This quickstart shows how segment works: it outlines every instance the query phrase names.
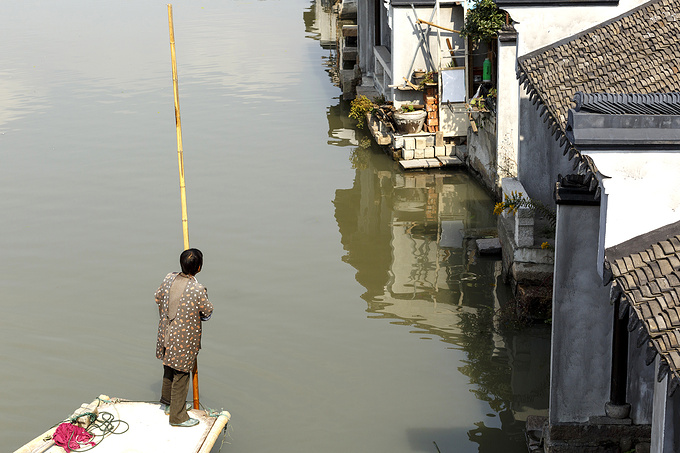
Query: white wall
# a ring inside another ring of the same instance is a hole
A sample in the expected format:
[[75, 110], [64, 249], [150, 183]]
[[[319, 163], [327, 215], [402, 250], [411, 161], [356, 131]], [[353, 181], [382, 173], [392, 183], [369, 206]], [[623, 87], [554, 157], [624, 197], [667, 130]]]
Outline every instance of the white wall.
[[620, 0], [618, 6], [566, 6], [544, 7], [510, 7], [504, 8], [516, 23], [515, 27], [519, 34], [518, 40], [519, 56], [523, 55], [568, 37], [604, 22], [646, 2], [646, 0]]
[[[606, 228], [605, 243], [599, 247], [609, 248], [632, 238], [680, 220], [680, 150], [664, 152], [653, 152], [649, 151], [627, 152], [605, 151], [587, 153], [593, 160], [600, 173], [607, 177], [603, 180], [604, 191], [607, 197]], [[633, 210], [635, 215], [630, 215]]]
[[[458, 34], [430, 27], [430, 31], [427, 35], [432, 59], [426, 58], [426, 47], [420, 44], [417, 28], [427, 30], [427, 24], [416, 24], [417, 18], [437, 24], [447, 28], [459, 30], [463, 27], [463, 9], [459, 6], [441, 6], [439, 12], [431, 20], [433, 8], [415, 7], [417, 17], [414, 17], [413, 10], [409, 7], [392, 8], [392, 71], [394, 84], [404, 84], [403, 77], [410, 79], [411, 74], [408, 69], [423, 69], [427, 71], [437, 70], [448, 65], [450, 58], [443, 58], [441, 54], [449, 55], [446, 38], [451, 40], [453, 48], [464, 49], [464, 41]], [[409, 100], [416, 97], [413, 93], [394, 89], [394, 94], [396, 103], [402, 100]], [[422, 99], [422, 93], [416, 92], [418, 96]]]
[[[519, 87], [516, 102], [504, 100], [508, 108], [518, 108], [519, 125], [516, 130], [508, 130], [512, 122], [499, 122], [498, 137], [499, 142], [517, 143], [515, 150], [517, 156], [518, 176], [532, 198], [536, 198], [548, 205], [553, 205], [552, 193], [557, 174], [572, 173], [571, 164], [563, 156], [559, 144], [549, 132], [547, 127], [531, 102], [523, 88]], [[517, 58], [521, 56], [569, 37], [617, 16], [646, 2], [642, 0], [620, 0], [619, 6], [571, 6], [549, 7], [511, 7], [505, 8], [514, 22], [514, 26], [518, 33], [517, 40]], [[507, 91], [515, 92], [517, 84], [515, 71], [510, 69], [510, 65], [506, 64], [499, 70], [498, 86], [499, 96], [504, 96]]]

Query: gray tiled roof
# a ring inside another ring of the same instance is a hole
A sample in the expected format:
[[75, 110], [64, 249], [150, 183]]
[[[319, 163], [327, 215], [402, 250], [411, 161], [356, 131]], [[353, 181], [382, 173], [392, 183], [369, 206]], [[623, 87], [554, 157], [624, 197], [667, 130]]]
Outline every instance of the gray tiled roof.
[[568, 118], [565, 133], [571, 145], [582, 153], [591, 151], [608, 149], [617, 151], [632, 150], [640, 151], [653, 149], [680, 150], [680, 93], [626, 94], [588, 93], [576, 92], [574, 99], [575, 107], [568, 110]]
[[637, 341], [638, 346], [648, 345], [647, 364], [651, 364], [657, 353], [661, 355], [660, 379], [670, 372], [673, 392], [680, 382], [680, 221], [637, 238], [607, 251], [607, 262], [611, 271], [612, 285], [611, 298], [621, 297], [621, 310], [630, 309], [629, 330], [638, 332]]
[[653, 115], [680, 115], [680, 93], [623, 94], [599, 93], [588, 93], [576, 92], [574, 98], [575, 105], [574, 110], [583, 112], [607, 114], [630, 114]]
[[536, 107], [542, 109], [541, 114], [562, 140], [561, 145], [565, 142], [564, 133], [567, 121], [567, 111], [576, 92], [593, 93], [671, 93], [680, 91], [680, 0], [654, 0], [625, 13], [618, 17], [571, 37], [518, 58], [517, 75]]

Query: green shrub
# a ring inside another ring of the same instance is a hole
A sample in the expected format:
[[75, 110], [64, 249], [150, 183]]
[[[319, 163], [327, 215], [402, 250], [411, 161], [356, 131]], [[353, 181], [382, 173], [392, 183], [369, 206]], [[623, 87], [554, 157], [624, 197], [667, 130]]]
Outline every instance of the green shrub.
[[360, 95], [351, 101], [351, 106], [349, 116], [357, 121], [357, 127], [362, 130], [365, 125], [366, 114], [372, 112], [376, 106], [373, 102], [363, 95]]

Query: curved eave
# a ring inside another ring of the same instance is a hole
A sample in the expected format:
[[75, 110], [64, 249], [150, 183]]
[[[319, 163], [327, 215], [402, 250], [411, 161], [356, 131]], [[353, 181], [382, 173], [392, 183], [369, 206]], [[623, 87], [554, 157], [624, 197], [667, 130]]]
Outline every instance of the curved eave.
[[528, 95], [530, 101], [535, 107], [546, 128], [549, 128], [554, 139], [559, 142], [559, 146], [564, 156], [568, 155], [568, 159], [573, 162], [573, 170], [586, 177], [587, 183], [591, 189], [596, 191], [596, 197], [599, 197], [601, 193], [600, 178], [597, 174], [597, 170], [591, 158], [582, 154], [572, 143], [566, 131], [566, 123], [562, 124], [559, 120], [559, 116], [546, 101], [541, 92], [535, 85], [530, 73], [524, 66], [524, 62], [520, 59], [517, 64], [516, 75], [520, 84]]

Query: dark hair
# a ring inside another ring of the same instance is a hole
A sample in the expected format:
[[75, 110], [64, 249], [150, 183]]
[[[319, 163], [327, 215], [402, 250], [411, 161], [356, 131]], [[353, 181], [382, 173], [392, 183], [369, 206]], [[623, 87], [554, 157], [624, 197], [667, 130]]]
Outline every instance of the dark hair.
[[180, 256], [180, 262], [181, 268], [183, 273], [189, 275], [194, 275], [198, 272], [201, 267], [203, 263], [203, 255], [201, 251], [194, 248], [184, 250]]

